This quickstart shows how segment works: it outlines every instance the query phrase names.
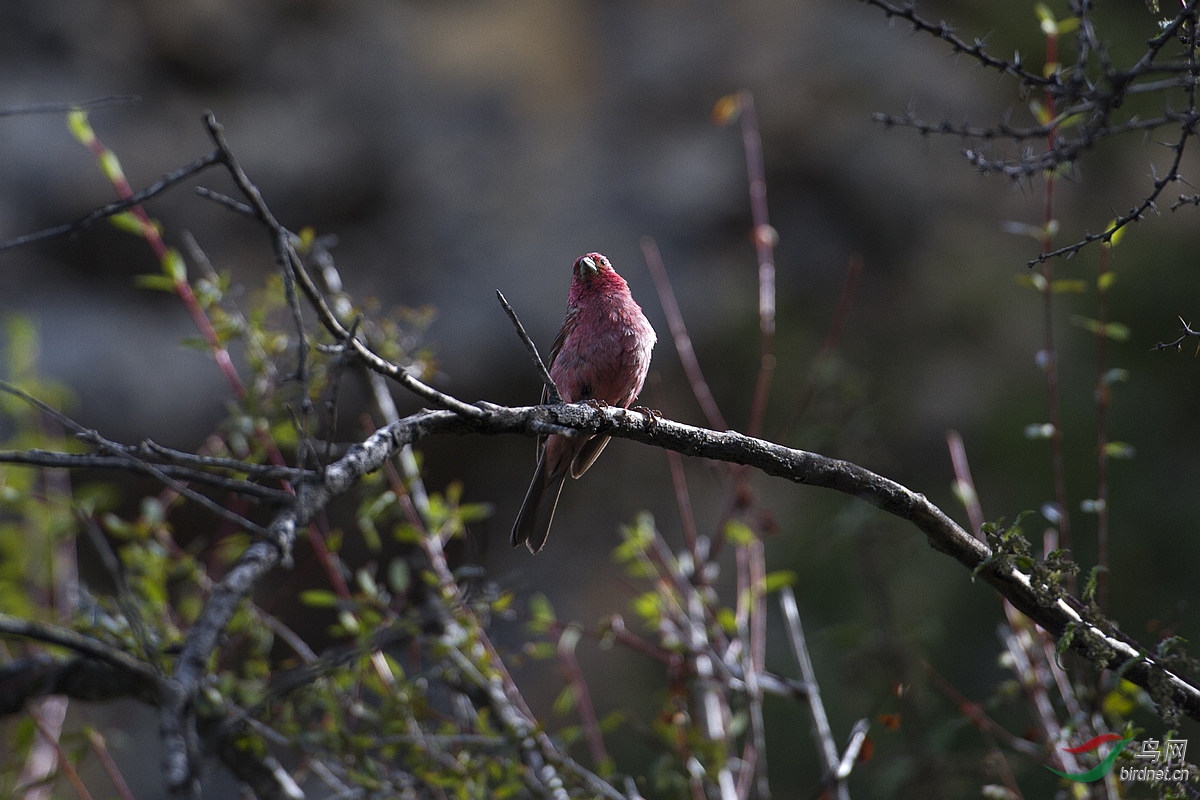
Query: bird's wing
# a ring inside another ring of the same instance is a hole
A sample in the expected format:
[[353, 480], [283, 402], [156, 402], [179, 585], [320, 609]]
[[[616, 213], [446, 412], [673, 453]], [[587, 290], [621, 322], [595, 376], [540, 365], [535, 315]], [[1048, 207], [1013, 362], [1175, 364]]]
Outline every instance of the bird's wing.
[[[549, 358], [545, 365], [548, 372], [551, 372], [568, 335], [574, 329], [579, 307], [569, 306], [558, 333], [553, 343], [549, 354]], [[546, 436], [538, 436], [537, 446], [539, 460], [545, 447]], [[540, 403], [545, 404], [549, 402], [549, 388], [543, 385]]]
[[[547, 371], [551, 372], [569, 334], [574, 330], [579, 312], [578, 307], [570, 306], [567, 311], [550, 351], [549, 359], [546, 365]], [[549, 401], [549, 392], [548, 387], [543, 386], [542, 399], [543, 405]]]
[[610, 437], [606, 436], [595, 436], [590, 438], [583, 444], [571, 463], [570, 472], [572, 478], [578, 478], [582, 476], [597, 458], [608, 442]]

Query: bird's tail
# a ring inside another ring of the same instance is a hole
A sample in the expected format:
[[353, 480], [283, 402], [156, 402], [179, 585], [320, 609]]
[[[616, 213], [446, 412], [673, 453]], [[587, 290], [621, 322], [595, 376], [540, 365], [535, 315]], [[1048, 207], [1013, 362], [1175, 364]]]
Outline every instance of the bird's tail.
[[567, 470], [563, 470], [560, 474], [552, 474], [547, 471], [545, 455], [539, 459], [536, 471], [512, 530], [510, 542], [513, 548], [524, 543], [531, 553], [537, 554], [545, 544], [559, 497], [567, 475]]

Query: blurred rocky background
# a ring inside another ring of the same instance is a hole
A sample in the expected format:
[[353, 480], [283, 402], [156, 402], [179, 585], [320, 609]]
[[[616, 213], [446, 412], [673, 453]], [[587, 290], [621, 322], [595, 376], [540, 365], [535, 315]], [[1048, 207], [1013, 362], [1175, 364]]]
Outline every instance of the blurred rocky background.
[[[493, 293], [502, 289], [535, 339], [547, 349], [562, 316], [572, 260], [593, 249], [613, 259], [661, 336], [644, 402], [678, 420], [701, 424], [638, 245], [644, 235], [657, 240], [706, 375], [731, 426], [744, 429], [757, 365], [756, 272], [740, 129], [714, 127], [709, 112], [722, 94], [752, 90], [762, 130], [771, 221], [778, 232], [778, 365], [766, 436], [858, 462], [924, 493], [966, 523], [952, 495], [945, 431], [962, 431], [987, 518], [1012, 517], [1052, 499], [1048, 443], [1024, 439], [1024, 427], [1047, 419], [1044, 379], [1034, 361], [1042, 339], [1040, 297], [1017, 283], [1038, 244], [1003, 231], [1004, 222], [1040, 223], [1042, 185], [979, 177], [959, 154], [970, 143], [885, 129], [870, 118], [875, 111], [985, 124], [1030, 116], [1013, 83], [851, 0], [728, 2], [401, 2], [397, 0], [46, 0], [0, 3], [0, 107], [133, 93], [141, 103], [94, 111], [91, 121], [137, 188], [211, 150], [199, 117], [212, 108], [246, 169], [284, 225], [336, 235], [335, 260], [350, 293], [392, 307], [433, 307], [439, 386], [466, 400], [534, 403], [539, 382]], [[778, 526], [766, 545], [772, 569], [791, 569], [836, 732], [886, 705], [888, 647], [910, 647], [970, 698], [984, 699], [1007, 674], [997, 665], [997, 599], [908, 528], [848, 499], [755, 478], [758, 502]], [[1197, 487], [1196, 360], [1149, 347], [1177, 335], [1177, 314], [1196, 320], [1195, 209], [1164, 209], [1130, 231], [1114, 257], [1113, 317], [1131, 326], [1130, 340], [1109, 344], [1110, 364], [1131, 371], [1115, 397], [1110, 436], [1134, 444], [1136, 458], [1113, 466], [1111, 610], [1131, 634], [1151, 643], [1165, 628], [1196, 639]], [[43, 370], [73, 388], [76, 418], [116, 439], [196, 447], [231, 399], [208, 355], [178, 345], [193, 331], [175, 296], [137, 289], [133, 276], [158, 269], [144, 242], [103, 225], [76, 236], [0, 254], [0, 313], [26, 313], [41, 329]], [[561, 616], [590, 624], [625, 607], [630, 592], [608, 560], [620, 523], [647, 508], [676, 542], [680, 529], [663, 454], [616, 441], [585, 479], [567, 486], [548, 548], [536, 558], [507, 548], [508, 531], [535, 463], [531, 441], [455, 438], [423, 447], [431, 489], [461, 478], [466, 500], [493, 503], [494, 516], [474, 529], [461, 554], [505, 589], [545, 592]], [[112, 199], [112, 190], [58, 114], [0, 117], [0, 239], [69, 221]], [[1093, 522], [1078, 507], [1096, 492], [1092, 338], [1068, 317], [1095, 314], [1094, 291], [1058, 298], [1069, 496], [1080, 563], [1094, 563]], [[1108, 144], [1059, 182], [1056, 204], [1064, 244], [1133, 206], [1168, 160], [1167, 132]], [[256, 226], [191, 193], [191, 184], [231, 190], [215, 169], [147, 205], [176, 247], [189, 231], [217, 269], [230, 271], [247, 294], [259, 290], [274, 267], [268, 240]], [[965, 1], [921, 4], [920, 12], [1040, 67], [1043, 45], [1031, 7]], [[591, 650], [584, 659], [602, 709], [652, 695], [656, 669], [626, 654]], [[781, 787], [804, 791], [816, 771], [804, 712], [772, 706], [778, 730], [769, 753]], [[816, 376], [816, 397], [794, 428], [787, 430], [853, 258], [865, 265], [836, 355]], [[1140, 48], [1157, 23], [1139, 2], [1101, 10], [1118, 58]], [[711, 532], [729, 497], [717, 471], [690, 463], [691, 490], [702, 532]], [[949, 702], [918, 680], [932, 726], [962, 724]], [[552, 669], [527, 672], [531, 695], [549, 702], [562, 684]], [[1054, 268], [1094, 286], [1094, 248]], [[866, 766], [866, 779], [881, 792], [904, 777]], [[790, 673], [782, 634], [773, 630], [770, 662]], [[883, 617], [902, 644], [880, 640]], [[614, 754], [637, 758], [633, 740]], [[397, 393], [403, 412], [419, 404]]]

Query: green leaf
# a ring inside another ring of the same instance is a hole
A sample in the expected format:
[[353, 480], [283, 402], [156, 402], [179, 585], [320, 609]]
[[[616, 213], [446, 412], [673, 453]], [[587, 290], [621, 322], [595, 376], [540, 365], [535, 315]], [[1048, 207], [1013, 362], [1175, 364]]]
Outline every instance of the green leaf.
[[562, 715], [566, 715], [572, 712], [575, 707], [577, 699], [575, 690], [573, 686], [568, 683], [558, 695], [553, 704], [553, 710], [555, 714]]
[[137, 236], [143, 236], [144, 232], [144, 226], [142, 222], [136, 215], [129, 211], [123, 211], [111, 216], [109, 219], [110, 223], [119, 230]]
[[795, 572], [791, 570], [781, 570], [769, 573], [765, 576], [763, 589], [764, 593], [770, 593], [778, 591], [786, 586], [790, 586], [795, 584], [797, 580], [797, 576]]
[[300, 599], [302, 603], [311, 607], [320, 608], [328, 608], [337, 607], [341, 602], [339, 597], [333, 591], [322, 589], [311, 589], [300, 592]]
[[1056, 293], [1081, 293], [1086, 291], [1087, 285], [1085, 281], [1081, 279], [1056, 279], [1051, 283], [1052, 291]]
[[99, 155], [98, 159], [102, 170], [107, 178], [113, 183], [121, 183], [125, 180], [120, 162], [115, 153], [106, 149]]
[[140, 288], [148, 289], [158, 291], [175, 292], [176, 282], [168, 276], [160, 274], [143, 274], [135, 277], [135, 284]]
[[1135, 448], [1129, 443], [1117, 441], [1113, 441], [1106, 444], [1104, 450], [1105, 454], [1110, 458], [1123, 459], [1129, 459], [1134, 457], [1135, 453]]
[[542, 632], [547, 630], [557, 621], [552, 607], [546, 596], [540, 593], [535, 593], [530, 599], [530, 609], [531, 617], [529, 626], [532, 630]]
[[1101, 565], [1096, 565], [1091, 569], [1083, 591], [1082, 596], [1085, 601], [1090, 601], [1094, 599], [1097, 589], [1099, 576], [1101, 573], [1108, 572], [1108, 568]]
[[1058, 124], [1057, 129], [1061, 131], [1068, 128], [1073, 127], [1078, 125], [1087, 119], [1087, 115], [1081, 113], [1079, 114], [1073, 114], [1066, 117]]
[[[1053, 116], [1047, 107], [1037, 100], [1034, 100], [1029, 103], [1030, 111], [1041, 126], [1049, 125], [1053, 120]], [[1048, 71], [1050, 75], [1057, 68], [1057, 64], [1051, 63], [1047, 63], [1044, 68], [1044, 73]]]
[[1117, 322], [1110, 322], [1105, 325], [1105, 332], [1108, 338], [1118, 341], [1125, 341], [1129, 339], [1131, 332], [1127, 325]]
[[1129, 225], [1123, 225], [1118, 228], [1116, 226], [1117, 220], [1115, 219], [1110, 222], [1105, 232], [1111, 234], [1107, 244], [1111, 247], [1116, 247], [1124, 236]]
[[1080, 21], [1078, 17], [1069, 17], [1058, 22], [1056, 26], [1056, 33], [1061, 36], [1071, 33], [1077, 29]]
[[1040, 2], [1034, 5], [1034, 11], [1039, 21], [1042, 31], [1048, 35], [1055, 33], [1056, 18], [1049, 6], [1045, 3]]
[[632, 525], [621, 525], [621, 532], [624, 541], [613, 550], [613, 558], [619, 563], [625, 563], [636, 562], [639, 556], [649, 548], [657, 533], [653, 516], [646, 512], [637, 514]]
[[389, 587], [395, 595], [402, 595], [406, 593], [411, 583], [411, 571], [407, 562], [400, 558], [396, 558], [391, 561], [388, 567], [387, 576]]
[[162, 260], [162, 270], [165, 275], [180, 283], [186, 282], [187, 276], [186, 265], [179, 251], [174, 248], [169, 248]]
[[1100, 291], [1107, 291], [1116, 280], [1116, 272], [1110, 270], [1100, 274], [1097, 279], [1097, 286]]
[[544, 641], [526, 642], [522, 649], [529, 658], [537, 660], [544, 660], [554, 657], [556, 653], [556, 648], [553, 643]]
[[640, 617], [648, 621], [653, 622], [657, 621], [661, 616], [661, 600], [658, 594], [653, 591], [647, 591], [635, 598], [631, 603], [634, 610]]
[[952, 485], [952, 492], [961, 505], [965, 507], [969, 507], [975, 504], [978, 500], [978, 496], [973, 486], [969, 482], [956, 480]]
[[88, 121], [87, 112], [80, 110], [73, 110], [67, 114], [67, 122], [69, 130], [74, 137], [83, 144], [90, 147], [95, 141], [96, 137]]
[[1035, 289], [1040, 292], [1044, 292], [1048, 285], [1046, 278], [1038, 272], [1028, 272], [1015, 275], [1015, 280], [1018, 285], [1026, 286]]
[[1130, 329], [1125, 324], [1117, 322], [1102, 323], [1096, 320], [1078, 315], [1072, 315], [1071, 322], [1077, 326], [1089, 331], [1094, 335], [1103, 335], [1116, 341], [1126, 341], [1130, 335]]
[[363, 568], [359, 568], [355, 573], [355, 577], [356, 583], [363, 594], [368, 597], [375, 598], [379, 596], [379, 587], [370, 570]]
[[395, 526], [392, 531], [394, 539], [402, 543], [419, 545], [422, 539], [422, 535], [421, 531], [410, 523], [402, 523]]
[[37, 359], [39, 337], [37, 327], [29, 317], [19, 314], [5, 316], [4, 327], [8, 342], [5, 354], [8, 364], [9, 380], [19, 380], [28, 377], [34, 372]]
[[1125, 679], [1121, 679], [1116, 687], [1103, 698], [1102, 709], [1107, 716], [1120, 719], [1126, 717], [1137, 707], [1139, 699], [1144, 692], [1138, 686]]
[[729, 520], [724, 527], [724, 534], [731, 543], [737, 546], [747, 546], [753, 543], [756, 537], [753, 532], [748, 526], [741, 522], [736, 520]]
[[496, 614], [501, 614], [507, 612], [512, 605], [515, 595], [511, 592], [503, 592], [498, 596], [491, 600], [490, 607], [492, 612]]

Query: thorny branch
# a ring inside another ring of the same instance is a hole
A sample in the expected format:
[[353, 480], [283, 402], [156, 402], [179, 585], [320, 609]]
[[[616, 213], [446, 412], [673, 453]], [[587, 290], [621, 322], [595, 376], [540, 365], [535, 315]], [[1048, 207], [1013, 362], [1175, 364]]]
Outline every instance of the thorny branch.
[[[1165, 21], [1134, 62], [1124, 69], [1113, 64], [1106, 49], [1097, 41], [1089, 3], [1072, 4], [1077, 23], [1077, 55], [1074, 63], [1051, 63], [1045, 76], [1022, 68], [1019, 54], [1004, 60], [990, 55], [980, 39], [970, 45], [955, 34], [945, 22], [935, 23], [919, 18], [912, 4], [900, 6], [881, 0], [863, 0], [892, 19], [903, 19], [916, 31], [930, 36], [987, 68], [996, 69], [1019, 80], [1022, 98], [1034, 87], [1044, 93], [1051, 111], [1033, 109], [1037, 125], [1013, 125], [1007, 117], [990, 125], [921, 121], [911, 109], [904, 115], [875, 114], [873, 119], [887, 127], [909, 127], [924, 135], [945, 135], [983, 142], [985, 148], [996, 142], [1009, 142], [1015, 154], [997, 159], [985, 149], [969, 147], [962, 151], [965, 158], [983, 174], [999, 173], [1017, 181], [1041, 175], [1051, 176], [1072, 165], [1106, 139], [1131, 133], [1148, 132], [1169, 125], [1178, 125], [1179, 137], [1168, 145], [1173, 159], [1164, 173], [1152, 175], [1150, 190], [1100, 233], [1086, 232], [1073, 243], [1046, 249], [1029, 262], [1030, 267], [1054, 258], [1073, 255], [1094, 242], [1109, 242], [1119, 230], [1158, 209], [1158, 200], [1168, 185], [1185, 181], [1180, 171], [1184, 150], [1200, 123], [1195, 97], [1200, 71], [1195, 49], [1198, 0], [1185, 1], [1175, 16]], [[1135, 110], [1122, 111], [1129, 97], [1154, 93], [1163, 95], [1161, 115], [1141, 119]], [[1160, 60], [1173, 42], [1183, 44], [1183, 55], [1176, 60]], [[1059, 37], [1054, 27], [1055, 20], [1042, 20], [1048, 36]], [[1041, 139], [1048, 145], [1038, 153], [1027, 143]], [[1171, 111], [1172, 100], [1182, 94], [1183, 110]]]

